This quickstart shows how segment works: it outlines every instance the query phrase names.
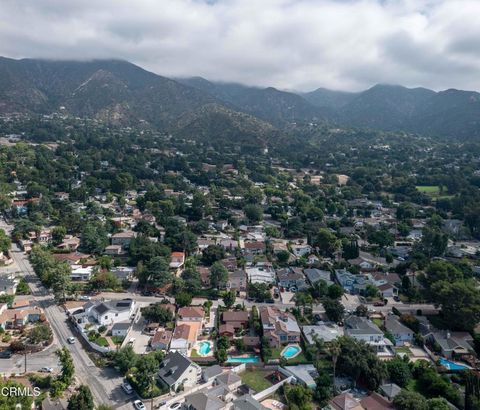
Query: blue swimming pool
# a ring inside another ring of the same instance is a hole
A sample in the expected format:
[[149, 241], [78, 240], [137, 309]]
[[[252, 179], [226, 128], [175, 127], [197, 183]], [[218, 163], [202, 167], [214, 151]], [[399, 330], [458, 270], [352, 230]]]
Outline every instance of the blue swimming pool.
[[199, 347], [198, 351], [200, 355], [206, 355], [210, 353], [211, 351], [211, 343], [209, 342], [205, 342], [205, 341], [199, 343]]
[[300, 353], [301, 349], [299, 346], [295, 345], [290, 345], [292, 346], [288, 346], [282, 351], [281, 356], [282, 356], [287, 359], [289, 359], [295, 356], [299, 353]]
[[449, 370], [453, 371], [468, 370], [469, 368], [468, 366], [459, 364], [448, 360], [444, 358], [440, 358], [440, 364]]
[[227, 363], [256, 363], [260, 362], [260, 358], [257, 356], [239, 357], [235, 357], [229, 356], [227, 360]]

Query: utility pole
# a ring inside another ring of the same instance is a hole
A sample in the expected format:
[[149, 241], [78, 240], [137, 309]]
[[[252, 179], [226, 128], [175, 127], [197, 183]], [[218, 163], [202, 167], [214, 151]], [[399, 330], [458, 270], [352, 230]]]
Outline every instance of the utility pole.
[[27, 373], [27, 354], [25, 351], [24, 356], [24, 373]]

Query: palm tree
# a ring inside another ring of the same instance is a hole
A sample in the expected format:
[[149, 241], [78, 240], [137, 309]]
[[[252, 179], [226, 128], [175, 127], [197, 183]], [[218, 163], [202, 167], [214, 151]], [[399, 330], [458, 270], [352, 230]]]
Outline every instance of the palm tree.
[[330, 355], [332, 359], [333, 367], [333, 392], [335, 395], [336, 368], [337, 360], [341, 352], [341, 348], [340, 344], [338, 340], [334, 340], [332, 341], [331, 341], [327, 349], [327, 350]]

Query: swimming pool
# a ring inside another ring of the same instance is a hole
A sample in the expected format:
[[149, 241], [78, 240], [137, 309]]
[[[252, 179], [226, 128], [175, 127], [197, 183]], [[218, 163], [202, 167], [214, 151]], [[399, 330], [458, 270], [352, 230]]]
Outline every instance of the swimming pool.
[[211, 342], [205, 341], [199, 343], [199, 347], [198, 352], [200, 355], [208, 355], [211, 351]]
[[465, 365], [459, 364], [448, 360], [444, 358], [440, 358], [440, 364], [449, 370], [454, 371], [466, 370], [470, 369], [470, 367]]
[[287, 359], [287, 360], [292, 358], [296, 356], [301, 352], [301, 348], [297, 345], [290, 345], [283, 349], [282, 353], [281, 351], [281, 356]]
[[235, 357], [229, 356], [227, 360], [227, 363], [256, 363], [260, 362], [260, 358], [257, 356], [239, 357]]

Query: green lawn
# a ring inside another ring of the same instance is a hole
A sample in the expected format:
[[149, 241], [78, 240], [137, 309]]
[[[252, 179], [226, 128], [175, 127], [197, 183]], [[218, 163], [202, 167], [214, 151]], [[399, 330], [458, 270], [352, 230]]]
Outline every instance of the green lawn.
[[93, 341], [93, 342], [99, 346], [106, 347], [110, 346], [109, 345], [108, 342], [105, 337], [100, 337]]
[[440, 187], [438, 186], [416, 186], [416, 189], [420, 192], [431, 195], [435, 195], [439, 193], [440, 191]]
[[198, 353], [196, 349], [192, 349], [191, 352], [191, 356], [189, 357], [201, 357]]
[[378, 318], [374, 318], [373, 321], [380, 329], [382, 327], [384, 323], [382, 322], [384, 321]]
[[264, 390], [272, 385], [265, 377], [268, 373], [262, 371], [256, 370], [247, 370], [241, 374], [242, 383], [247, 385], [251, 388], [257, 392], [263, 391]]

